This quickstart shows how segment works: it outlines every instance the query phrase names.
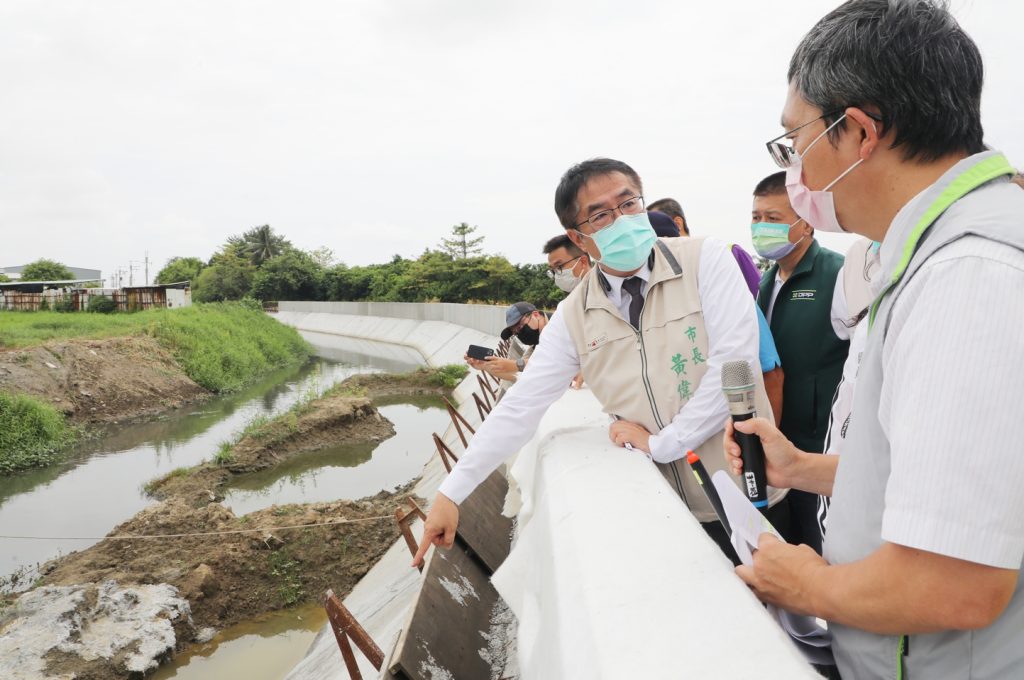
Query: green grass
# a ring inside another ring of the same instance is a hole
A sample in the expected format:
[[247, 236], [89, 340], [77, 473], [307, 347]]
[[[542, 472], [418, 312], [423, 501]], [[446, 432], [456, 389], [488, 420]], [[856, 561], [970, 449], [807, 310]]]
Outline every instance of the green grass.
[[309, 355], [309, 346], [294, 329], [280, 323], [258, 310], [240, 303], [210, 303], [172, 310], [165, 309], [106, 315], [81, 313], [33, 312], [0, 312], [0, 347], [11, 348], [34, 346], [50, 341], [77, 338], [100, 338], [149, 334], [171, 351], [190, 378], [207, 389], [220, 393], [236, 391], [275, 368], [303, 359]]
[[[283, 325], [252, 306], [240, 303], [213, 303], [172, 310], [167, 309], [105, 315], [82, 313], [34, 312], [0, 312], [0, 348], [30, 347], [48, 342], [78, 338], [98, 338], [149, 335], [170, 351], [188, 376], [206, 389], [219, 393], [236, 391], [276, 368], [305, 359], [310, 354], [310, 347], [293, 328]], [[57, 461], [61, 450], [75, 439], [75, 431], [67, 425], [62, 414], [44, 402], [25, 396], [0, 395], [0, 473], [49, 464]]]
[[148, 495], [152, 495], [154, 491], [164, 484], [167, 481], [172, 478], [186, 476], [192, 472], [192, 468], [184, 467], [178, 467], [161, 477], [151, 480], [143, 485], [143, 491]]
[[67, 425], [62, 414], [53, 407], [45, 402], [30, 396], [0, 393], [0, 473], [8, 473], [23, 469], [50, 464], [59, 460], [61, 450], [75, 439], [76, 431]]
[[468, 369], [465, 365], [459, 364], [448, 364], [436, 370], [431, 377], [431, 383], [450, 390], [455, 388], [465, 378], [468, 373]]

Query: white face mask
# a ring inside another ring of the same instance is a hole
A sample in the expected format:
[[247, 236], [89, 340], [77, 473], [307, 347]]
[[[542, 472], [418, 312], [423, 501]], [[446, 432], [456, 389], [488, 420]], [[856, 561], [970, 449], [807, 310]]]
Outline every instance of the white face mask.
[[583, 277], [576, 276], [571, 268], [558, 271], [553, 273], [553, 279], [556, 286], [565, 293], [570, 293], [579, 283]]

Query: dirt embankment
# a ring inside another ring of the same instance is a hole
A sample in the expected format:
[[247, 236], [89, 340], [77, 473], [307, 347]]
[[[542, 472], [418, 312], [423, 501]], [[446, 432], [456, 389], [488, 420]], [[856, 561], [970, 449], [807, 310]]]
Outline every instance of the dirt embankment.
[[[368, 499], [301, 505], [276, 506], [240, 517], [216, 502], [196, 509], [178, 498], [149, 507], [111, 532], [111, 536], [227, 532], [260, 528], [266, 531], [154, 539], [106, 540], [86, 550], [58, 560], [43, 580], [43, 585], [70, 585], [114, 580], [119, 583], [172, 584], [190, 603], [195, 627], [222, 628], [265, 612], [281, 609], [318, 596], [328, 588], [346, 594], [399, 536], [393, 509], [409, 496], [409, 486], [394, 493], [383, 492]], [[352, 522], [317, 527], [311, 525], [335, 522], [344, 519]], [[276, 527], [306, 526], [298, 529], [280, 529]]]
[[234, 477], [271, 468], [295, 456], [315, 451], [340, 443], [360, 443], [384, 440], [396, 434], [393, 425], [380, 415], [369, 398], [338, 393], [318, 400], [303, 414], [289, 413], [261, 426], [255, 427], [227, 452], [221, 453], [220, 462], [207, 462], [186, 470], [176, 471], [150, 484], [147, 489], [152, 496], [159, 499], [178, 499], [192, 506], [200, 506], [222, 500], [224, 487]]
[[74, 422], [84, 424], [118, 423], [145, 418], [160, 412], [208, 397], [210, 393], [186, 376], [170, 354], [153, 338], [145, 336], [93, 340], [73, 340], [24, 349], [0, 351], [0, 391], [25, 393], [40, 398], [56, 407]]

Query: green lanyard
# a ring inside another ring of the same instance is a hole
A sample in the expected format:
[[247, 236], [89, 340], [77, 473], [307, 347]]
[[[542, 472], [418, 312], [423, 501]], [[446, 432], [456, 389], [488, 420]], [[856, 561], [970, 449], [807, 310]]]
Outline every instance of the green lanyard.
[[918, 222], [905, 242], [902, 255], [889, 282], [871, 305], [869, 317], [869, 331], [873, 326], [877, 313], [882, 301], [899, 283], [906, 271], [926, 231], [949, 207], [972, 191], [986, 183], [1002, 175], [1012, 175], [1016, 172], [1003, 154], [997, 154], [979, 162], [966, 170], [955, 178], [927, 209]]

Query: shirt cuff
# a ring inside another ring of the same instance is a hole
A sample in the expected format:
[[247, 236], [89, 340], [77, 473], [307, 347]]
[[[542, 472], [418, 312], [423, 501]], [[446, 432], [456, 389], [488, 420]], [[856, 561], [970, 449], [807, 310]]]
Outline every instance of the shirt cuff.
[[668, 427], [660, 433], [651, 436], [648, 442], [652, 459], [658, 463], [669, 463], [683, 457], [686, 452], [680, 449], [679, 443], [672, 437], [668, 435]]
[[439, 486], [437, 490], [457, 505], [461, 504], [470, 493], [465, 490], [467, 485], [460, 479], [457, 473], [454, 469]]

